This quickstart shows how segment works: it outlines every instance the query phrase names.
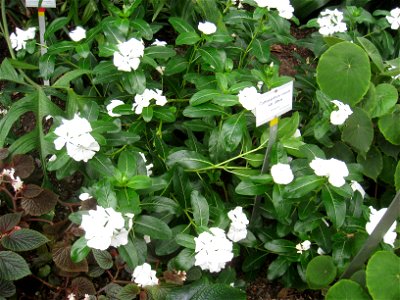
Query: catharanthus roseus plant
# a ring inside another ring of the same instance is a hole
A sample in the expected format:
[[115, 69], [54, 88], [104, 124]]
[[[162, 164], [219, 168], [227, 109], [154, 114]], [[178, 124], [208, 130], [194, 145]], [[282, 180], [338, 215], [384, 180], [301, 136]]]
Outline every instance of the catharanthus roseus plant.
[[[280, 280], [286, 287], [326, 289], [340, 276], [367, 238], [381, 213], [400, 188], [400, 154], [399, 58], [400, 40], [396, 29], [397, 11], [390, 9], [367, 12], [364, 8], [348, 5], [318, 7], [315, 19], [297, 19], [298, 1], [105, 1], [68, 1], [54, 10], [59, 16], [48, 15], [46, 34], [46, 53], [40, 54], [39, 39], [34, 21], [9, 35], [9, 24], [3, 22], [2, 27], [12, 57], [3, 60], [0, 69], [0, 79], [6, 82], [4, 96], [0, 101], [7, 111], [0, 121], [0, 147], [7, 148], [12, 156], [31, 152], [42, 174], [24, 195], [24, 180], [9, 161], [1, 165], [4, 206], [12, 213], [34, 216], [49, 241], [44, 265], [31, 267], [33, 276], [60, 296], [78, 299], [97, 297], [175, 299], [220, 299], [224, 298], [245, 299], [245, 282], [257, 271], [266, 271], [269, 280]], [[294, 80], [293, 111], [279, 117], [276, 139], [266, 124], [257, 127], [255, 113], [266, 100], [267, 91]], [[275, 53], [290, 46], [307, 54], [298, 57], [296, 70], [288, 77]], [[391, 228], [379, 246], [389, 252], [398, 246], [396, 229]], [[16, 129], [27, 112], [35, 121], [30, 131], [20, 133]], [[51, 194], [50, 189], [58, 192], [62, 198], [43, 208], [41, 193]], [[299, 26], [311, 28], [304, 39], [298, 39], [292, 34]], [[42, 86], [42, 80], [49, 80], [49, 86]]]

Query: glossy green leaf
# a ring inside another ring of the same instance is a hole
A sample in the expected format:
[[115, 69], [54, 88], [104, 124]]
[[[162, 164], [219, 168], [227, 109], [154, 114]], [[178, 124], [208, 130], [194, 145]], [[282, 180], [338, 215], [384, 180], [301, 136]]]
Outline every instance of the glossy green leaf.
[[391, 113], [381, 117], [378, 122], [379, 129], [386, 139], [387, 140], [391, 143], [395, 145], [400, 145], [400, 121], [399, 123], [400, 117], [400, 105], [396, 105], [395, 110]]
[[291, 262], [287, 260], [288, 259], [284, 256], [279, 256], [279, 257], [269, 264], [268, 268], [267, 275], [268, 280], [274, 280], [284, 275], [291, 264]]
[[377, 48], [372, 42], [367, 39], [363, 37], [357, 37], [358, 41], [367, 53], [373, 62], [381, 73], [384, 69], [383, 61], [378, 49]]
[[238, 300], [246, 300], [247, 298], [245, 292], [239, 289], [231, 287], [232, 286], [217, 283], [217, 284], [208, 285], [197, 291], [190, 299], [193, 300], [219, 300], [223, 299]]
[[200, 54], [203, 61], [207, 64], [213, 69], [218, 72], [223, 72], [224, 70], [226, 57], [226, 53], [222, 50], [218, 50], [215, 48], [208, 47], [204, 47], [197, 50]]
[[182, 271], [183, 270], [187, 271], [194, 266], [195, 260], [194, 250], [186, 248], [184, 248], [175, 258], [175, 262], [179, 267]]
[[269, 185], [263, 182], [259, 183], [254, 182], [246, 179], [242, 181], [236, 186], [235, 191], [237, 194], [242, 195], [252, 196], [257, 195], [261, 195], [265, 193], [269, 188]]
[[196, 43], [201, 39], [199, 35], [195, 32], [189, 31], [190, 32], [186, 32], [180, 33], [176, 39], [175, 44], [178, 45], [192, 45]]
[[331, 287], [329, 289], [325, 297], [326, 300], [348, 299], [355, 300], [369, 300], [370, 298], [364, 289], [356, 282], [352, 280], [346, 279], [342, 279], [336, 283]]
[[287, 240], [281, 239], [277, 239], [264, 243], [264, 248], [274, 253], [281, 255], [288, 255], [292, 256], [296, 253], [295, 244], [294, 242]]
[[41, 246], [49, 241], [44, 235], [37, 231], [29, 229], [22, 229], [11, 232], [13, 233], [4, 236], [1, 240], [1, 244], [6, 248], [13, 251], [27, 251], [35, 249]]
[[170, 17], [168, 20], [169, 22], [178, 33], [190, 32], [194, 32], [195, 31], [193, 27], [187, 22], [183, 19], [178, 17]]
[[118, 293], [117, 299], [122, 300], [129, 300], [136, 299], [137, 295], [139, 294], [141, 290], [139, 286], [135, 284], [131, 283], [133, 284], [128, 284], [123, 287]]
[[238, 147], [244, 136], [246, 131], [246, 120], [244, 114], [239, 114], [237, 115], [233, 115], [226, 119], [222, 126], [221, 133], [222, 138], [223, 136], [223, 146], [227, 152], [232, 152]]
[[198, 118], [216, 116], [226, 115], [226, 114], [225, 110], [221, 107], [217, 105], [210, 103], [205, 103], [200, 105], [194, 106], [188, 106], [183, 110], [183, 114], [185, 117], [192, 118]]
[[163, 46], [149, 46], [151, 47], [146, 47], [144, 51], [145, 55], [156, 59], [165, 59], [170, 58], [176, 55], [176, 51], [173, 49], [169, 47]]
[[82, 236], [72, 244], [71, 251], [71, 258], [74, 263], [78, 263], [84, 260], [90, 252], [91, 250], [87, 245], [87, 241], [84, 236]]
[[321, 193], [323, 203], [325, 207], [327, 215], [335, 227], [335, 228], [339, 229], [343, 224], [345, 220], [346, 214], [346, 201], [332, 190], [329, 185], [325, 184], [322, 189], [322, 195]]
[[183, 233], [180, 233], [175, 236], [175, 240], [177, 243], [178, 244], [186, 248], [193, 249], [194, 251], [195, 247], [195, 243], [194, 239], [195, 237], [191, 235]]
[[20, 279], [32, 273], [31, 272], [27, 263], [22, 256], [18, 254], [11, 251], [0, 251], [0, 279], [9, 281], [16, 280]]
[[331, 256], [317, 256], [312, 259], [307, 265], [306, 276], [307, 282], [310, 288], [314, 289], [318, 289], [326, 287], [335, 279], [337, 273], [337, 269]]
[[392, 84], [383, 83], [376, 86], [375, 91], [375, 97], [374, 99], [375, 105], [370, 112], [371, 118], [381, 117], [391, 112], [395, 106], [398, 100], [398, 94], [397, 90]]
[[169, 155], [167, 158], [166, 164], [170, 167], [172, 167], [177, 164], [181, 166], [185, 169], [193, 170], [198, 169], [205, 168], [213, 166], [213, 164], [205, 157], [197, 152], [185, 150], [180, 150]]
[[195, 106], [202, 104], [209, 101], [213, 99], [221, 94], [219, 91], [211, 89], [205, 89], [195, 93], [190, 99], [190, 105]]
[[180, 56], [175, 56], [169, 60], [165, 67], [164, 75], [166, 76], [170, 76], [176, 74], [184, 72], [187, 68], [188, 67], [188, 63], [187, 60]]
[[191, 205], [193, 213], [193, 219], [196, 225], [201, 226], [207, 227], [209, 219], [209, 206], [207, 200], [196, 190], [194, 190], [191, 194]]
[[357, 161], [362, 167], [362, 171], [364, 175], [371, 178], [376, 181], [383, 168], [383, 162], [382, 155], [378, 148], [374, 146], [370, 148], [364, 158], [361, 154], [357, 156]]
[[50, 78], [54, 71], [55, 65], [55, 56], [50, 54], [45, 54], [39, 58], [39, 64], [40, 76], [45, 79], [50, 79]]
[[152, 182], [151, 178], [146, 175], [138, 175], [131, 177], [125, 185], [133, 189], [146, 189], [151, 187], [152, 183]]
[[168, 225], [160, 219], [150, 216], [145, 215], [141, 215], [134, 220], [134, 229], [135, 231], [144, 235], [149, 235], [151, 238], [165, 240], [172, 238], [172, 232]]
[[321, 187], [326, 180], [325, 178], [314, 175], [305, 175], [307, 176], [298, 177], [293, 181], [289, 184], [285, 186], [284, 191], [284, 197], [291, 198], [299, 198]]
[[92, 252], [95, 259], [99, 266], [103, 269], [110, 269], [113, 265], [113, 260], [111, 254], [107, 251], [100, 250], [96, 249], [92, 249]]

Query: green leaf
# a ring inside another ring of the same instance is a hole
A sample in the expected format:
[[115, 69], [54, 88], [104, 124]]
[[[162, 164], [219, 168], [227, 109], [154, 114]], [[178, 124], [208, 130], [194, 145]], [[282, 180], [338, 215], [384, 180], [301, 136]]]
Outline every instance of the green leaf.
[[1, 240], [2, 245], [6, 248], [13, 251], [27, 251], [35, 249], [48, 242], [49, 240], [42, 234], [37, 231], [29, 229], [21, 229], [13, 232], [3, 237]]
[[119, 300], [129, 300], [136, 299], [136, 297], [140, 292], [141, 290], [139, 286], [135, 284], [131, 283], [133, 284], [128, 284], [123, 287], [118, 293], [118, 296], [117, 296]]
[[185, 247], [175, 258], [175, 262], [181, 270], [187, 271], [190, 269], [194, 266], [195, 260], [194, 250], [186, 248]]
[[263, 252], [256, 252], [254, 253], [250, 253], [250, 255], [246, 256], [245, 255], [244, 261], [242, 265], [242, 270], [247, 273], [248, 272], [255, 272], [253, 271], [259, 269], [264, 266], [264, 263], [268, 254], [269, 253]]
[[196, 292], [190, 300], [219, 300], [223, 299], [236, 300], [246, 300], [247, 298], [245, 292], [239, 289], [231, 287], [232, 286], [216, 283], [218, 284], [214, 284], [205, 286]]
[[353, 108], [353, 112], [350, 116], [345, 122], [342, 134], [342, 140], [347, 143], [353, 147], [359, 152], [364, 153], [368, 152], [374, 137], [374, 132], [373, 125], [370, 119], [363, 109], [357, 108]]
[[372, 146], [364, 158], [360, 153], [357, 157], [357, 161], [362, 167], [362, 171], [364, 175], [371, 178], [376, 181], [381, 172], [383, 168], [383, 160], [382, 155], [380, 151], [377, 147], [373, 146]]
[[369, 300], [370, 298], [366, 292], [361, 285], [356, 282], [352, 280], [346, 279], [342, 279], [336, 283], [331, 287], [329, 289], [325, 297], [326, 300], [350, 299], [353, 300]]
[[93, 196], [96, 198], [98, 205], [103, 206], [101, 207], [107, 208], [112, 207], [110, 208], [116, 209], [118, 201], [117, 200], [115, 191], [113, 190], [110, 181], [107, 179], [103, 179], [105, 180], [100, 181], [96, 184], [95, 191]]
[[71, 258], [74, 263], [78, 263], [84, 260], [90, 252], [91, 249], [87, 246], [87, 241], [84, 236], [83, 236], [74, 242], [71, 248]]
[[225, 67], [226, 55], [225, 51], [219, 49], [208, 47], [205, 47], [198, 49], [199, 54], [200, 53], [202, 60], [217, 72], [223, 72]]
[[142, 19], [137, 19], [130, 22], [130, 26], [134, 29], [138, 31], [145, 39], [150, 40], [153, 38], [153, 32], [151, 27], [147, 22]]
[[327, 183], [322, 189], [322, 200], [326, 210], [327, 215], [332, 222], [336, 229], [339, 229], [343, 224], [345, 220], [346, 214], [346, 201], [335, 193], [333, 191]]
[[172, 232], [168, 225], [160, 219], [150, 216], [142, 215], [135, 219], [134, 224], [135, 232], [141, 233], [144, 235], [149, 235], [151, 238], [165, 240], [172, 238]]
[[322, 186], [326, 179], [315, 175], [305, 175], [307, 176], [297, 177], [295, 180], [289, 184], [285, 186], [284, 191], [284, 197], [291, 198], [299, 198], [306, 195], [307, 194], [312, 191], [317, 189]]
[[400, 117], [400, 105], [396, 105], [395, 110], [391, 113], [381, 117], [378, 122], [379, 129], [386, 139], [387, 140], [391, 143], [395, 145], [400, 145], [400, 121], [399, 123]]
[[10, 213], [8, 214], [7, 214], [0, 216], [0, 232], [4, 234], [14, 228], [14, 226], [18, 225], [21, 219], [21, 217], [22, 213]]
[[376, 86], [375, 93], [376, 93], [374, 101], [375, 105], [372, 111], [370, 111], [371, 117], [372, 118], [384, 116], [386, 114], [390, 113], [395, 106], [398, 100], [398, 91], [392, 84], [383, 83]]
[[363, 37], [357, 37], [358, 41], [367, 53], [373, 62], [380, 72], [384, 71], [384, 66], [383, 61], [378, 49], [377, 48], [372, 42], [367, 39]]
[[345, 103], [352, 105], [357, 104], [368, 91], [371, 75], [370, 64], [368, 56], [362, 48], [350, 42], [341, 42], [330, 47], [320, 58], [317, 68], [317, 82], [321, 90], [326, 94], [333, 99], [338, 99]]
[[169, 22], [172, 26], [178, 33], [191, 32], [195, 32], [194, 28], [188, 23], [183, 19], [178, 17], [170, 17], [168, 20]]
[[193, 218], [196, 225], [201, 226], [207, 227], [209, 219], [209, 208], [207, 200], [196, 190], [194, 190], [191, 194], [191, 205], [193, 213]]
[[66, 73], [61, 76], [53, 85], [53, 86], [58, 87], [64, 87], [68, 88], [70, 86], [70, 82], [73, 80], [86, 74], [90, 74], [91, 72], [90, 70], [82, 69], [76, 69], [78, 70], [73, 70]]
[[136, 155], [132, 152], [125, 150], [119, 155], [118, 160], [118, 170], [128, 178], [133, 176], [137, 174], [137, 167], [136, 165], [137, 159]]
[[270, 55], [270, 43], [267, 41], [262, 41], [259, 39], [255, 39], [253, 42], [251, 50], [250, 49], [250, 54], [254, 55], [261, 63], [266, 63], [269, 61]]
[[103, 269], [110, 269], [113, 265], [113, 260], [111, 254], [107, 251], [100, 250], [96, 249], [92, 249], [92, 252], [95, 259], [99, 266]]
[[205, 157], [197, 152], [185, 150], [181, 150], [170, 154], [167, 158], [167, 159], [166, 163], [168, 167], [172, 167], [176, 164], [177, 164], [183, 167], [184, 169], [193, 170], [210, 167], [214, 165]]
[[14, 295], [16, 292], [16, 288], [13, 282], [1, 279], [0, 280], [0, 298], [1, 300], [3, 296], [5, 300], [6, 297], [10, 297]]
[[217, 105], [210, 103], [205, 103], [200, 105], [194, 106], [188, 106], [183, 110], [183, 114], [185, 117], [192, 118], [198, 118], [216, 116], [226, 115], [226, 114], [225, 110], [221, 107]]
[[165, 59], [170, 58], [176, 55], [176, 51], [173, 49], [169, 47], [163, 46], [151, 46], [145, 48], [144, 52], [146, 56], [157, 59]]
[[176, 39], [175, 44], [178, 45], [192, 45], [196, 43], [201, 39], [199, 35], [195, 32], [182, 32], [184, 33], [180, 33]]
[[69, 23], [70, 19], [69, 17], [57, 17], [59, 18], [55, 18], [46, 28], [46, 30], [44, 34], [44, 37], [46, 40], [57, 31], [61, 29]]
[[32, 273], [31, 272], [27, 263], [23, 257], [11, 251], [0, 251], [0, 279], [11, 281], [20, 279]]
[[118, 247], [119, 255], [120, 253], [121, 257], [126, 264], [133, 270], [138, 264], [138, 252], [133, 243], [129, 238], [128, 240], [128, 244]]
[[195, 93], [190, 99], [190, 105], [195, 106], [205, 103], [213, 99], [217, 96], [221, 94], [219, 91], [212, 89], [205, 89]]
[[188, 64], [187, 60], [180, 56], [175, 56], [169, 60], [165, 67], [165, 73], [164, 71], [165, 76], [169, 76], [180, 73], [184, 72], [187, 68]]
[[291, 264], [291, 262], [284, 256], [279, 256], [279, 257], [269, 264], [267, 276], [268, 280], [274, 280], [284, 275], [288, 269]]
[[0, 67], [0, 80], [16, 82], [17, 83], [21, 83], [23, 84], [24, 82], [20, 75], [19, 75], [10, 62], [8, 58], [5, 58], [2, 63]]
[[368, 289], [373, 299], [379, 300], [394, 299], [400, 299], [400, 258], [396, 254], [389, 251], [378, 251], [372, 256], [368, 262], [366, 270], [366, 280]]
[[223, 146], [226, 152], [232, 152], [238, 147], [244, 136], [246, 131], [246, 120], [244, 114], [240, 114], [236, 115], [233, 115], [226, 119], [222, 126], [221, 133], [222, 138], [223, 136]]
[[195, 245], [194, 236], [188, 234], [182, 233], [178, 233], [175, 237], [175, 239], [176, 243], [186, 248], [192, 249], [193, 250], [195, 249]]
[[131, 188], [134, 189], [146, 189], [151, 187], [152, 183], [152, 182], [151, 178], [146, 175], [138, 175], [131, 177], [126, 184], [126, 186]]
[[397, 165], [394, 177], [395, 184], [395, 188], [397, 192], [398, 191], [400, 190], [400, 160], [397, 164]]
[[256, 183], [250, 180], [247, 179], [242, 181], [236, 186], [235, 191], [237, 194], [242, 195], [249, 195], [247, 196], [259, 195], [263, 194], [269, 189], [269, 185], [263, 182], [259, 183]]
[[282, 239], [277, 239], [264, 243], [264, 248], [274, 253], [281, 255], [287, 255], [292, 256], [296, 253], [295, 250], [295, 245], [296, 244], [291, 241]]
[[316, 256], [308, 263], [306, 273], [306, 279], [309, 286], [313, 289], [319, 289], [327, 287], [335, 278], [337, 273], [337, 269], [331, 256]]
[[39, 64], [40, 76], [45, 79], [50, 79], [50, 78], [54, 71], [55, 65], [55, 56], [50, 54], [45, 54], [39, 58]]

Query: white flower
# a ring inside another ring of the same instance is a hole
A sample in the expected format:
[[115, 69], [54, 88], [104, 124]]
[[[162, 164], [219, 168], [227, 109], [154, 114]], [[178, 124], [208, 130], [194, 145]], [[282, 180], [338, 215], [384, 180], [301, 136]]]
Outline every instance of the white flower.
[[23, 187], [23, 182], [20, 178], [19, 176], [15, 176], [15, 169], [13, 168], [9, 168], [11, 169], [3, 169], [1, 173], [0, 172], [0, 177], [1, 181], [4, 181], [4, 176], [8, 177], [8, 181], [7, 179], [6, 182], [10, 183], [12, 186], [15, 192], [19, 192]]
[[398, 6], [390, 11], [390, 16], [386, 16], [387, 21], [388, 21], [391, 26], [391, 29], [396, 30], [400, 28], [400, 9]]
[[132, 106], [132, 110], [134, 110], [136, 114], [141, 114], [143, 110], [144, 107], [148, 107], [150, 104], [150, 100], [156, 100], [156, 105], [164, 106], [167, 102], [167, 101], [166, 97], [162, 95], [162, 91], [158, 89], [153, 90], [149, 89], [145, 89], [143, 93], [144, 94], [137, 94], [134, 99], [135, 101]]
[[73, 293], [71, 293], [67, 296], [68, 300], [76, 300], [76, 295]]
[[92, 159], [96, 152], [100, 150], [100, 146], [90, 133], [87, 133], [73, 138], [66, 144], [67, 154], [76, 161], [82, 161], [86, 162], [91, 159]]
[[36, 28], [32, 27], [29, 28], [25, 31], [17, 27], [16, 26], [16, 31], [10, 35], [10, 37], [12, 48], [18, 51], [22, 49], [26, 49], [26, 41], [35, 38], [35, 34]]
[[0, 109], [0, 115], [4, 115], [3, 116], [7, 114], [8, 112], [8, 110], [6, 109]]
[[48, 160], [49, 162], [53, 162], [56, 161], [57, 157], [54, 153]]
[[329, 183], [336, 187], [340, 187], [344, 185], [345, 181], [344, 177], [347, 177], [349, 174], [348, 168], [344, 162], [333, 158], [326, 160], [320, 158], [316, 158], [311, 161], [309, 165], [314, 171], [316, 175], [328, 177]]
[[159, 281], [157, 277], [156, 276], [156, 271], [153, 271], [148, 263], [144, 263], [144, 264], [135, 268], [132, 274], [132, 280], [140, 286], [142, 287], [158, 285]]
[[89, 294], [85, 294], [84, 297], [84, 299], [82, 300], [90, 300], [91, 298]]
[[343, 13], [336, 9], [334, 10], [325, 9], [327, 10], [322, 11], [320, 15], [320, 17], [318, 17], [317, 21], [320, 27], [319, 32], [321, 35], [328, 36], [333, 34], [337, 32], [345, 32], [347, 29], [346, 23], [343, 22]]
[[289, 19], [291, 19], [293, 16], [294, 9], [289, 0], [254, 0], [260, 8], [261, 7], [266, 7], [269, 9], [277, 9], [279, 14], [282, 18]]
[[129, 72], [132, 70], [136, 70], [139, 66], [140, 62], [139, 58], [144, 55], [144, 46], [143, 42], [138, 40], [134, 38], [132, 38], [125, 42], [121, 43], [117, 45], [118, 51], [114, 52], [113, 62], [116, 67], [121, 71]]
[[96, 210], [89, 210], [88, 214], [82, 216], [81, 228], [84, 229], [88, 247], [101, 250], [105, 250], [110, 246], [117, 247], [128, 243], [127, 235], [132, 227], [132, 222], [133, 214], [125, 214], [128, 218], [128, 226], [125, 226], [126, 220], [120, 212], [116, 212], [113, 208], [104, 208], [100, 206], [97, 206]]
[[150, 45], [155, 46], [166, 46], [167, 44], [167, 42], [163, 41], [159, 41], [158, 39], [154, 39], [156, 40]]
[[239, 206], [234, 209], [228, 212], [228, 217], [231, 221], [230, 227], [228, 232], [227, 237], [234, 242], [237, 242], [246, 238], [247, 234], [247, 225], [249, 224], [249, 220], [248, 220], [246, 215], [243, 212], [242, 207]]
[[[387, 208], [383, 208], [379, 210], [375, 210], [372, 206], [369, 207], [370, 211], [369, 222], [367, 222], [366, 226], [366, 230], [368, 234], [371, 234], [382, 218], [383, 216], [386, 212]], [[384, 236], [383, 239], [385, 243], [389, 244], [393, 247], [394, 247], [394, 243], [397, 235], [395, 230], [397, 225], [396, 221], [395, 221]]]
[[121, 105], [122, 105], [126, 104], [122, 101], [117, 99], [113, 99], [106, 107], [107, 111], [109, 116], [114, 117], [120, 117], [121, 115], [122, 114], [113, 113], [113, 109]]
[[90, 194], [85, 192], [86, 193], [82, 193], [79, 195], [79, 199], [82, 201], [85, 201], [91, 199], [92, 197]]
[[166, 67], [164, 66], [158, 66], [155, 68], [157, 72], [159, 72], [162, 76], [164, 74]]
[[256, 88], [254, 87], [247, 87], [240, 91], [238, 95], [239, 101], [245, 109], [250, 110], [252, 110], [256, 108], [261, 98], [262, 94], [258, 93]]
[[353, 112], [348, 104], [345, 104], [338, 100], [332, 100], [331, 102], [335, 104], [335, 106], [339, 109], [336, 111], [332, 111], [330, 115], [330, 120], [331, 124], [336, 125], [342, 125]]
[[301, 131], [298, 129], [296, 129], [295, 133], [293, 135], [294, 138], [298, 138], [301, 137]]
[[[400, 67], [399, 63], [398, 65], [394, 65], [390, 64], [390, 66], [388, 70], [390, 71], [393, 70], [400, 68]], [[391, 77], [394, 79], [395, 80], [400, 79], [400, 73]]]
[[211, 22], [206, 21], [204, 22], [199, 22], [198, 26], [198, 30], [204, 33], [204, 34], [208, 35], [212, 34], [216, 32], [217, 28], [215, 24]]
[[366, 193], [362, 186], [356, 181], [352, 180], [351, 181], [351, 187], [354, 192], [357, 191], [361, 194], [362, 198], [365, 198]]
[[143, 238], [147, 245], [148, 244], [151, 242], [151, 237], [148, 235], [144, 235]]
[[231, 261], [233, 257], [233, 251], [232, 253], [233, 246], [232, 242], [226, 238], [225, 232], [221, 229], [216, 227], [209, 228], [209, 232], [202, 232], [198, 237], [194, 238], [196, 246], [195, 247], [195, 265], [200, 267], [203, 270], [208, 270], [211, 272], [219, 272], [225, 267], [226, 263]]
[[305, 240], [305, 241], [296, 245], [295, 248], [297, 249], [297, 253], [302, 254], [304, 250], [305, 251], [306, 251], [310, 249], [311, 243], [309, 240]]
[[80, 26], [77, 26], [74, 30], [69, 33], [69, 36], [73, 41], [78, 42], [81, 40], [86, 38], [86, 30]]
[[278, 163], [278, 164], [273, 165], [271, 168], [271, 174], [273, 178], [273, 181], [278, 184], [288, 184], [293, 181], [294, 177], [294, 176], [289, 164]]
[[325, 255], [326, 254], [324, 250], [320, 247], [318, 247], [317, 252], [319, 255]]

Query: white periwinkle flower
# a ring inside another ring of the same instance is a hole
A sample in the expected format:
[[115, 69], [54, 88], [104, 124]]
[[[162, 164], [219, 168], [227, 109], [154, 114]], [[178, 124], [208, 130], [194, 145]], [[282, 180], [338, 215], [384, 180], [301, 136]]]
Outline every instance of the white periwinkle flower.
[[[15, 176], [15, 169], [13, 168], [9, 168], [11, 169], [3, 169], [1, 173], [0, 174], [0, 182], [5, 181], [11, 184], [15, 192], [19, 192], [23, 187], [23, 182], [20, 178], [19, 176]], [[6, 176], [5, 180], [4, 177], [4, 176]]]
[[242, 207], [239, 206], [234, 209], [228, 212], [228, 217], [231, 221], [230, 227], [228, 233], [227, 232], [227, 237], [234, 242], [237, 242], [246, 238], [247, 234], [247, 226], [249, 223], [249, 221], [243, 211]]
[[155, 41], [150, 45], [155, 46], [166, 46], [167, 44], [167, 42], [158, 40], [159, 39], [155, 39]]
[[322, 11], [320, 15], [320, 17], [318, 17], [317, 21], [320, 27], [319, 32], [320, 34], [324, 36], [328, 36], [333, 34], [337, 32], [345, 32], [347, 29], [346, 23], [343, 22], [343, 12], [342, 12], [336, 9], [334, 10], [325, 9], [327, 10]]
[[89, 193], [85, 192], [83, 194], [82, 192], [79, 196], [79, 198], [81, 201], [85, 201], [91, 199], [92, 197]]
[[338, 109], [339, 110], [332, 111], [330, 115], [330, 120], [331, 124], [336, 125], [342, 125], [353, 112], [348, 104], [345, 104], [338, 100], [333, 100], [331, 101]]
[[86, 162], [94, 156], [97, 151], [101, 148], [97, 142], [90, 133], [92, 130], [90, 123], [85, 118], [81, 118], [76, 113], [72, 120], [68, 120], [64, 119], [61, 125], [55, 129], [54, 133], [59, 137], [54, 140], [54, 143], [56, 150], [61, 150], [66, 144], [67, 153], [70, 157], [77, 161], [82, 161]]
[[306, 251], [310, 249], [311, 243], [309, 240], [305, 240], [305, 241], [296, 245], [295, 248], [297, 249], [297, 253], [302, 254], [304, 250], [305, 251]]
[[[366, 230], [368, 234], [371, 234], [380, 221], [387, 210], [387, 208], [383, 208], [379, 210], [375, 210], [372, 206], [369, 207], [370, 211], [369, 222], [367, 222], [366, 226]], [[395, 221], [384, 236], [383, 238], [384, 242], [394, 247], [394, 243], [397, 235], [395, 230], [397, 225], [396, 221]]]
[[82, 216], [81, 228], [85, 231], [85, 238], [87, 241], [87, 246], [91, 248], [102, 250], [106, 250], [109, 246], [118, 247], [122, 245], [126, 245], [128, 242], [128, 234], [133, 224], [133, 214], [124, 214], [128, 219], [127, 223], [121, 212], [117, 212], [112, 208], [104, 208], [98, 205], [95, 210], [89, 210], [88, 214]]
[[215, 24], [211, 22], [206, 21], [204, 22], [200, 22], [198, 25], [198, 30], [202, 32], [207, 35], [208, 35], [212, 34], [216, 32], [217, 28]]
[[233, 257], [233, 245], [231, 241], [227, 239], [224, 230], [216, 227], [212, 227], [207, 231], [201, 233], [198, 237], [194, 238], [196, 244], [195, 249], [196, 254], [195, 257], [195, 265], [200, 267], [203, 270], [208, 270], [211, 272], [219, 272], [225, 267], [226, 263], [231, 261]]
[[256, 108], [259, 103], [262, 96], [262, 94], [258, 93], [256, 88], [254, 87], [247, 87], [240, 91], [238, 95], [239, 101], [244, 108], [248, 110], [252, 110]]
[[140, 286], [142, 287], [158, 285], [159, 281], [157, 277], [156, 276], [156, 271], [152, 270], [150, 264], [146, 263], [144, 263], [144, 264], [135, 268], [132, 274], [132, 280]]
[[74, 30], [69, 33], [69, 36], [73, 41], [78, 42], [81, 40], [86, 38], [86, 30], [80, 26], [77, 26]]
[[278, 164], [273, 165], [271, 168], [271, 174], [273, 178], [273, 181], [278, 184], [288, 184], [293, 181], [294, 177], [294, 176], [289, 164], [278, 163]]
[[344, 162], [333, 158], [327, 160], [319, 158], [315, 158], [315, 159], [311, 161], [309, 165], [314, 171], [316, 175], [328, 177], [329, 183], [336, 187], [340, 187], [344, 185], [345, 181], [344, 177], [348, 177], [349, 173], [347, 166]]
[[149, 244], [151, 241], [151, 237], [148, 235], [144, 235], [143, 238], [146, 244]]
[[113, 99], [106, 107], [108, 115], [112, 117], [120, 117], [121, 115], [122, 114], [113, 113], [113, 109], [121, 105], [122, 105], [126, 104], [121, 100], [115, 99]]
[[18, 51], [22, 49], [26, 49], [26, 41], [30, 40], [35, 38], [35, 34], [36, 28], [32, 27], [31, 27], [26, 30], [25, 31], [17, 27], [15, 33], [11, 33], [10, 38], [12, 48]]
[[351, 187], [353, 191], [353, 192], [357, 191], [361, 194], [362, 198], [365, 198], [366, 193], [362, 186], [356, 181], [352, 180], [351, 181]]
[[293, 16], [294, 9], [289, 0], [254, 0], [260, 8], [261, 7], [266, 7], [269, 9], [277, 9], [279, 14], [282, 18], [289, 19], [291, 19]]
[[118, 51], [114, 51], [113, 61], [114, 65], [121, 71], [130, 72], [131, 70], [135, 70], [139, 67], [140, 61], [140, 57], [144, 56], [144, 46], [143, 41], [140, 41], [134, 38], [132, 38], [125, 42], [121, 43], [117, 45]]
[[145, 89], [145, 91], [141, 94], [137, 94], [134, 99], [135, 102], [134, 102], [132, 106], [132, 110], [137, 114], [141, 114], [143, 110], [143, 108], [148, 107], [150, 104], [150, 100], [156, 100], [156, 105], [163, 106], [167, 103], [167, 101], [166, 97], [162, 95], [162, 91], [158, 89], [153, 90], [149, 89]]
[[319, 255], [324, 255], [327, 253], [320, 247], [318, 247], [317, 252]]
[[398, 6], [390, 11], [390, 16], [386, 16], [387, 21], [388, 21], [391, 26], [391, 29], [396, 30], [400, 28], [400, 9]]

